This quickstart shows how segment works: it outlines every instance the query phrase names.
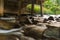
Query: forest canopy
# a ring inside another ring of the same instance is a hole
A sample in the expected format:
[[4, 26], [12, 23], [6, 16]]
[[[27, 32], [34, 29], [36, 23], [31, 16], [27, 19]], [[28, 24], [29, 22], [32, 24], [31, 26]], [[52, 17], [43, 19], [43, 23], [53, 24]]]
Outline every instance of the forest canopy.
[[[60, 14], [60, 7], [59, 3], [60, 5], [59, 0], [47, 0], [43, 3], [42, 10], [44, 14]], [[40, 11], [40, 5], [36, 4], [34, 4], [34, 13], [40, 13], [41, 9]], [[26, 7], [29, 12], [31, 9], [32, 4], [28, 4], [27, 7]]]

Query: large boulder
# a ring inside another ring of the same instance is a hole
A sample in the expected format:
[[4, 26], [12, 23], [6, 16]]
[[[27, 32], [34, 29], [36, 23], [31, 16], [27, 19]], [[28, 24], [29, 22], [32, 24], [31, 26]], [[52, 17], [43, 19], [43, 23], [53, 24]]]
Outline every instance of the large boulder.
[[47, 28], [47, 27], [41, 24], [42, 25], [29, 25], [25, 26], [24, 30], [24, 34], [35, 38], [40, 38], [42, 36], [44, 32]]
[[52, 38], [58, 40], [60, 40], [59, 34], [60, 36], [59, 32], [59, 28], [50, 28], [44, 32], [44, 36], [52, 39]]

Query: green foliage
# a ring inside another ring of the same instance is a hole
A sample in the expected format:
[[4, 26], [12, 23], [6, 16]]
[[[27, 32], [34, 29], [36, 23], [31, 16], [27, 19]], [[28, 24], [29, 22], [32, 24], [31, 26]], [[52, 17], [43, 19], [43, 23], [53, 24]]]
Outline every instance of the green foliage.
[[57, 4], [57, 0], [48, 0], [43, 3], [45, 8], [46, 8], [50, 9], [53, 13], [54, 14], [59, 14], [60, 13], [59, 10], [60, 12], [60, 7], [58, 3]]
[[[40, 5], [34, 4], [34, 12], [36, 13], [40, 13]], [[44, 13], [46, 14], [50, 13], [51, 15], [53, 12], [51, 10], [44, 7], [42, 7]], [[26, 9], [30, 11], [31, 9], [31, 4], [30, 4], [29, 5], [28, 4], [26, 8], [28, 8]]]
[[[36, 13], [40, 12], [40, 5], [38, 5], [34, 4], [34, 12], [36, 12]], [[33, 4], [28, 4], [27, 7], [27, 8], [30, 12], [32, 5]]]
[[[57, 2], [59, 1], [56, 0], [46, 0], [43, 4], [42, 9], [44, 14], [60, 14], [60, 6]], [[34, 12], [36, 13], [40, 13], [41, 12], [40, 7], [40, 5], [34, 4]], [[26, 8], [27, 8], [28, 11], [31, 11], [32, 4], [28, 4]]]

